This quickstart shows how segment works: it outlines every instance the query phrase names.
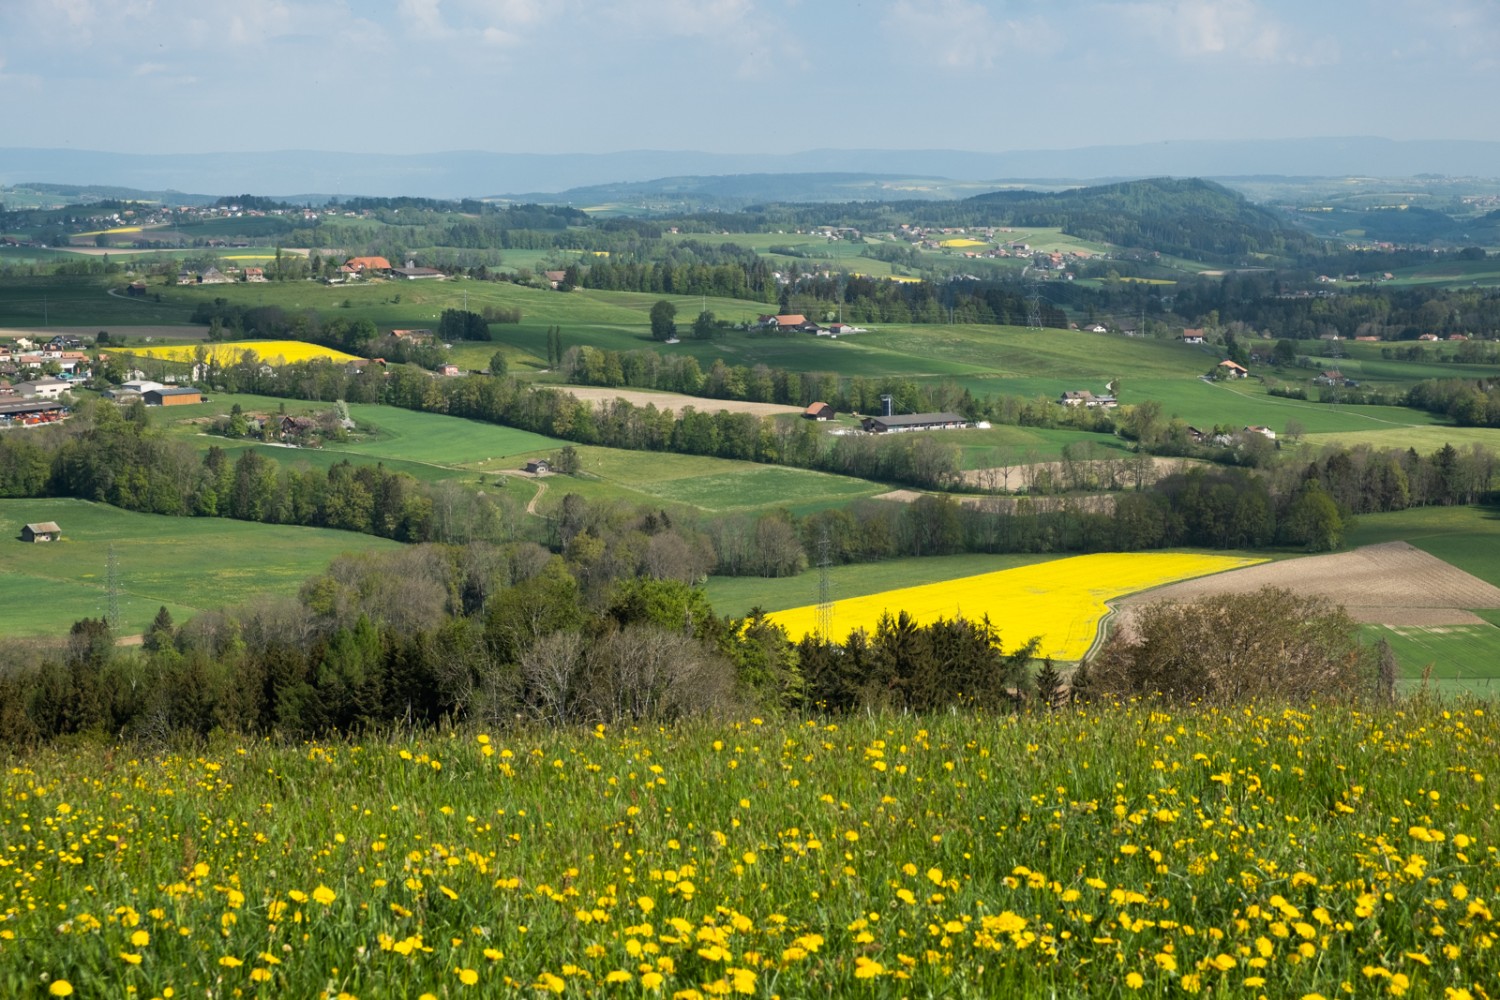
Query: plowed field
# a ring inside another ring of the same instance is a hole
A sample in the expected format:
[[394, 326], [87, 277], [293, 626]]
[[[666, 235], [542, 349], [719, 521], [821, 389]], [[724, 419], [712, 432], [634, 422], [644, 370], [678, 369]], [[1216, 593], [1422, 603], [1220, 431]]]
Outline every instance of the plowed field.
[[1469, 609], [1500, 609], [1500, 589], [1404, 542], [1397, 541], [1364, 547], [1353, 551], [1267, 563], [1203, 579], [1180, 582], [1121, 599], [1116, 606], [1122, 610], [1159, 600], [1188, 601], [1210, 593], [1245, 593], [1267, 586], [1283, 587], [1301, 593], [1323, 595], [1344, 605], [1358, 622], [1393, 626], [1429, 626], [1474, 624], [1481, 621]]

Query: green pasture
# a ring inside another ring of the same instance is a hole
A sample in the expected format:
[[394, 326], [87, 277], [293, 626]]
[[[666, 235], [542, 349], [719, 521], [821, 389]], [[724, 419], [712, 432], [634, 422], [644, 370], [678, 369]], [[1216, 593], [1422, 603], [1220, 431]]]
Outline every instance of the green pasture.
[[[61, 636], [77, 619], [107, 614], [109, 547], [114, 546], [121, 634], [141, 633], [164, 604], [179, 623], [199, 611], [246, 601], [259, 594], [294, 595], [305, 579], [320, 572], [341, 552], [395, 549], [399, 543], [360, 534], [322, 529], [258, 524], [217, 518], [183, 518], [134, 513], [80, 500], [65, 499], [3, 500], [0, 505], [0, 634]], [[18, 540], [22, 524], [56, 520], [64, 533], [57, 543], [27, 544]]]
[[1492, 257], [1484, 260], [1474, 261], [1448, 260], [1435, 261], [1392, 271], [1394, 281], [1383, 284], [1410, 285], [1437, 285], [1474, 284], [1489, 286], [1500, 284], [1500, 259]]
[[440, 414], [426, 413], [373, 404], [349, 404], [350, 415], [362, 431], [367, 430], [371, 433], [363, 439], [335, 445], [338, 451], [385, 460], [394, 459], [446, 466], [487, 467], [520, 456], [529, 456], [563, 447], [567, 442], [527, 431]]
[[[1475, 444], [1494, 450], [1500, 441], [1494, 428], [1459, 427], [1445, 424], [1425, 425], [1403, 425], [1385, 426], [1367, 430], [1339, 431], [1311, 434], [1304, 439], [1311, 446], [1339, 445], [1346, 447], [1368, 446], [1380, 450], [1395, 448], [1402, 449], [1415, 448], [1419, 453], [1428, 454], [1439, 450], [1447, 443], [1461, 450]], [[1404, 414], [1416, 411], [1398, 410]]]
[[[140, 299], [108, 294], [111, 288], [123, 287], [127, 282], [124, 275], [100, 276], [48, 275], [44, 276], [0, 277], [0, 327], [95, 326], [100, 329], [112, 329], [116, 326], [178, 324], [187, 323], [193, 306], [164, 297], [162, 302], [155, 302], [150, 295]], [[169, 291], [152, 287], [151, 291]]]
[[556, 504], [566, 492], [575, 492], [591, 500], [620, 499], [635, 503], [675, 505], [713, 512], [766, 510], [782, 507], [803, 513], [885, 492], [888, 487], [865, 480], [808, 470], [706, 457], [665, 453], [645, 453], [598, 447], [580, 447], [581, 473], [578, 477], [553, 476], [545, 480], [549, 490], [543, 508]]
[[[830, 594], [834, 602], [896, 589], [950, 580], [1045, 562], [1060, 557], [1053, 555], [1029, 554], [1000, 555], [967, 554], [948, 556], [910, 557], [884, 561], [830, 567], [828, 571]], [[704, 590], [717, 614], [742, 616], [757, 606], [769, 612], [811, 605], [819, 602], [821, 571], [815, 568], [793, 577], [771, 579], [758, 577], [711, 577]]]
[[1470, 693], [1487, 699], [1500, 695], [1500, 628], [1488, 622], [1482, 624], [1433, 626], [1362, 626], [1361, 638], [1370, 644], [1383, 638], [1389, 643], [1397, 658], [1402, 689], [1408, 693], [1421, 689], [1424, 673], [1428, 679], [1428, 686], [1444, 694]]
[[152, 420], [204, 451], [215, 444], [234, 455], [243, 448], [252, 448], [281, 465], [305, 463], [321, 470], [346, 459], [356, 465], [380, 462], [392, 470], [406, 472], [425, 482], [464, 478], [479, 467], [523, 464], [515, 458], [552, 451], [566, 442], [522, 430], [440, 414], [419, 412], [374, 404], [349, 404], [349, 410], [359, 429], [347, 441], [328, 442], [324, 448], [291, 448], [244, 439], [229, 439], [206, 433], [206, 428], [238, 404], [247, 415], [278, 419], [280, 415], [310, 416], [336, 408], [334, 403], [290, 400], [247, 394], [217, 394], [203, 403], [151, 411]]

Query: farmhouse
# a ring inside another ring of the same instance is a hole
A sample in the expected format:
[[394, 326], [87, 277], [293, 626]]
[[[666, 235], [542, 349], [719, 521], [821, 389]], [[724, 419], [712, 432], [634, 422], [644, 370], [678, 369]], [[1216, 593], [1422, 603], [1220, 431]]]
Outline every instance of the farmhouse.
[[1112, 408], [1118, 405], [1116, 396], [1096, 396], [1086, 390], [1069, 390], [1063, 392], [1058, 402], [1066, 406], [1083, 406], [1091, 408]]
[[1189, 328], [1184, 330], [1182, 339], [1185, 344], [1202, 344], [1205, 340], [1205, 333], [1204, 329], [1198, 328]]
[[804, 418], [821, 422], [833, 420], [836, 415], [834, 408], [829, 404], [822, 402], [814, 402], [806, 407], [802, 414]]
[[390, 334], [393, 338], [415, 344], [429, 344], [433, 342], [434, 334], [431, 329], [393, 329]]
[[148, 405], [164, 406], [196, 404], [202, 402], [201, 394], [198, 389], [189, 387], [165, 387], [146, 391], [142, 394], [144, 402]]
[[536, 475], [543, 475], [552, 472], [552, 467], [549, 461], [545, 459], [527, 461], [524, 467], [524, 471], [529, 474]]
[[550, 287], [555, 291], [566, 279], [566, 271], [558, 270], [548, 270], [543, 273], [545, 278], [549, 283]]
[[368, 276], [374, 273], [383, 273], [389, 271], [391, 266], [387, 258], [376, 256], [365, 256], [361, 257], [351, 257], [346, 261], [344, 266], [350, 269], [356, 276]]
[[1244, 378], [1248, 376], [1248, 370], [1232, 360], [1226, 360], [1219, 363], [1218, 367], [1222, 376], [1228, 378]]
[[38, 523], [27, 524], [22, 528], [21, 535], [22, 541], [32, 543], [48, 542], [60, 539], [61, 528], [54, 522], [42, 522]]
[[436, 373], [441, 376], [450, 377], [461, 375], [461, 370], [458, 365], [450, 363], [446, 363], [438, 366]]
[[803, 314], [781, 314], [779, 315], [763, 317], [761, 326], [772, 327], [781, 332], [816, 332], [817, 324], [809, 322]]
[[967, 420], [960, 415], [948, 412], [940, 413], [924, 413], [889, 416], [872, 416], [863, 418], [861, 426], [867, 433], [888, 433], [925, 430], [960, 429], [969, 426]]
[[1344, 375], [1339, 370], [1325, 370], [1313, 379], [1315, 383], [1321, 385], [1330, 386], [1343, 384], [1346, 380]]
[[1272, 441], [1276, 440], [1276, 434], [1274, 430], [1266, 426], [1246, 426], [1243, 432], [1259, 434]]

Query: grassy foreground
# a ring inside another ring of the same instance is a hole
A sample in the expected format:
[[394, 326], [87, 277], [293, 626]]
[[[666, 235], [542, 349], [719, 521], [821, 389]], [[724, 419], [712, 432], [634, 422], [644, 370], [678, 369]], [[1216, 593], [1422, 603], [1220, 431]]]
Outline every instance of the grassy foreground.
[[844, 722], [700, 723], [667, 730], [444, 735], [406, 741], [283, 746], [224, 742], [202, 753], [151, 755], [91, 747], [12, 758], [0, 804], [0, 993], [9, 996], [485, 996], [489, 995], [784, 996], [1482, 996], [1500, 973], [1495, 913], [1500, 907], [1493, 766], [1500, 748], [1492, 705], [1412, 703], [1376, 712], [1337, 708], [1166, 711], [1139, 705], [1051, 716], [862, 718]]

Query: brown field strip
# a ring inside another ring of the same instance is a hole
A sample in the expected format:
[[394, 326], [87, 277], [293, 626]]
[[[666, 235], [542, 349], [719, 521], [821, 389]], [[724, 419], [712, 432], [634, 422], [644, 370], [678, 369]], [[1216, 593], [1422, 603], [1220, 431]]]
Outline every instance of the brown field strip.
[[1207, 594], [1251, 592], [1265, 586], [1281, 587], [1303, 594], [1325, 596], [1343, 605], [1357, 622], [1393, 626], [1431, 626], [1484, 624], [1467, 609], [1500, 609], [1500, 589], [1404, 542], [1397, 541], [1362, 547], [1352, 551], [1268, 563], [1199, 580], [1186, 581], [1122, 599], [1115, 606], [1128, 617], [1128, 609], [1161, 600], [1188, 601]]

